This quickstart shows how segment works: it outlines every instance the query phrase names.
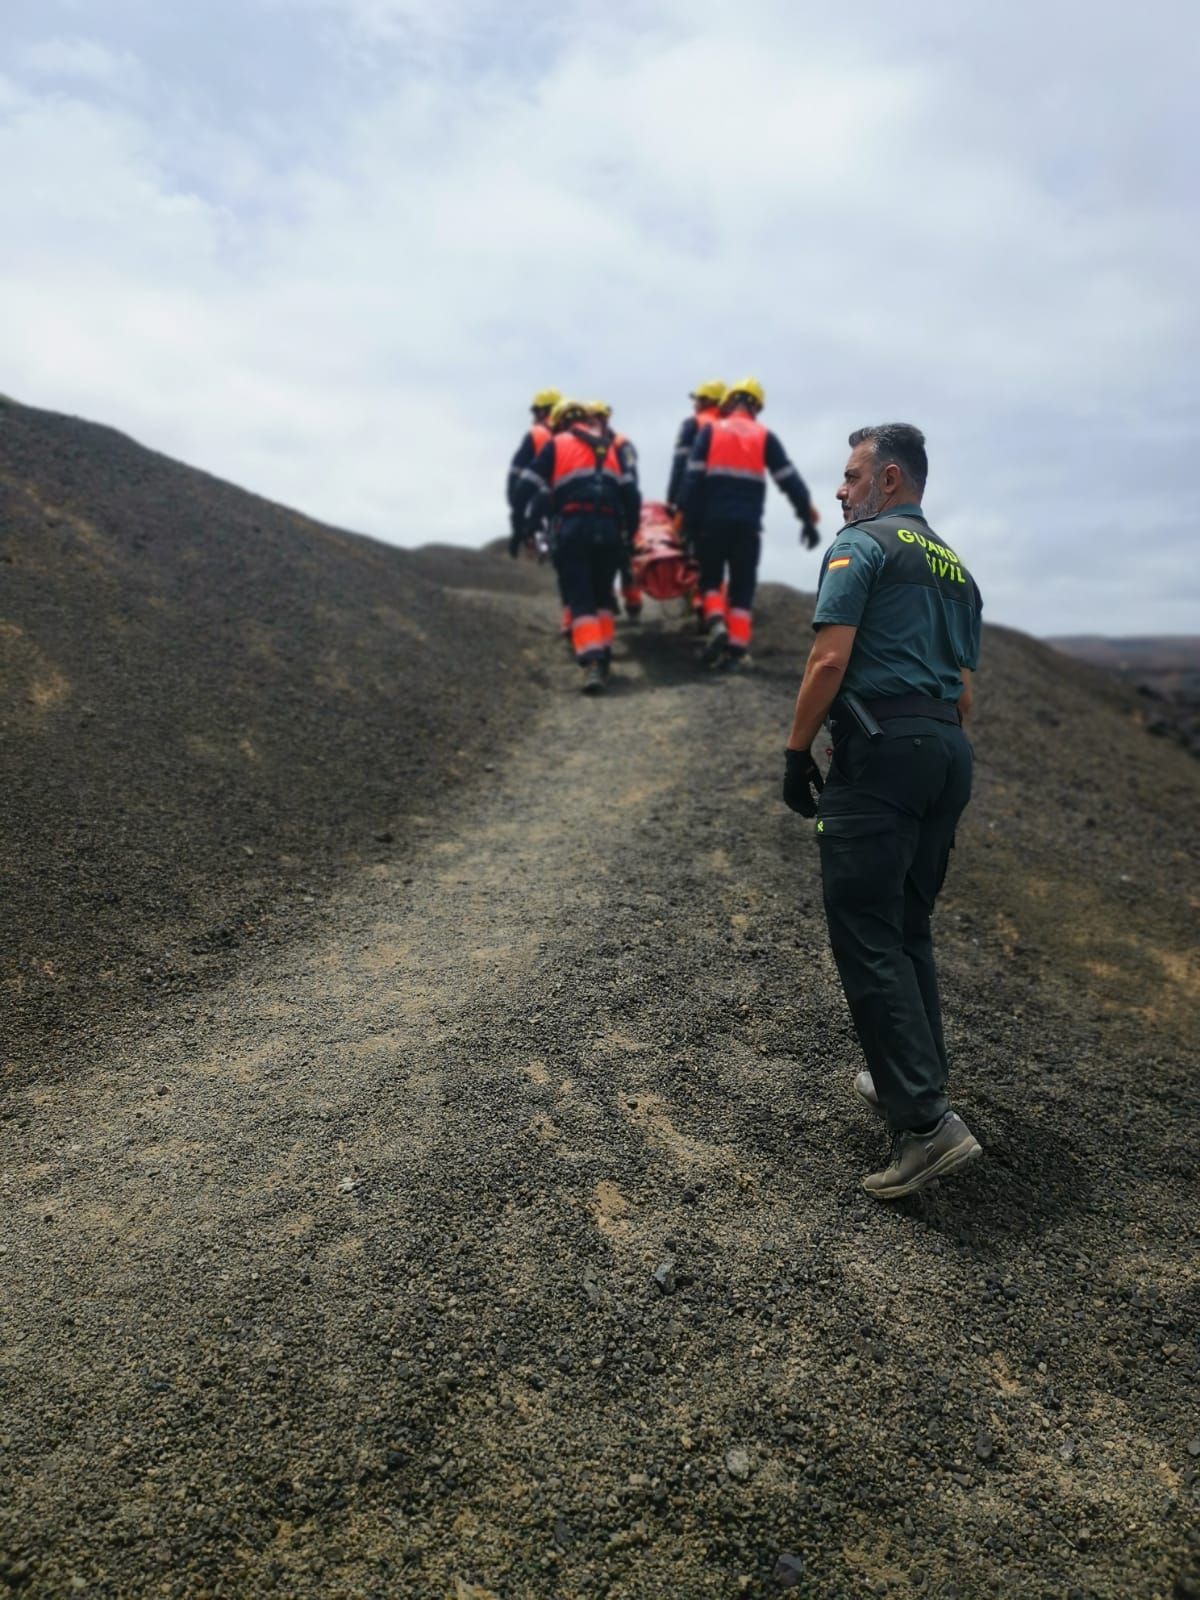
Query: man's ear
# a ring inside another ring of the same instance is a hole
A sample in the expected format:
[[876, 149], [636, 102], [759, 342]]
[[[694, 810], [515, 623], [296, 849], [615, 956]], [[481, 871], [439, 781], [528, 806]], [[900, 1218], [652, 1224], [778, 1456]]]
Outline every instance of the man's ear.
[[881, 476], [881, 484], [887, 496], [895, 493], [903, 481], [903, 473], [897, 464], [889, 463], [883, 468]]

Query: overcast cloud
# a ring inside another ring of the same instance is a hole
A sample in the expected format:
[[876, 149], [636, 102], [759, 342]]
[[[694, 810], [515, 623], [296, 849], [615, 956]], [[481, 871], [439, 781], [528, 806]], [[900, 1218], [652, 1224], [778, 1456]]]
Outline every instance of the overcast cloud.
[[[1193, 1], [1045, 3], [804, 6], [777, 0], [670, 0], [547, 7], [509, 0], [5, 0], [1, 65], [0, 388], [21, 400], [114, 424], [152, 446], [328, 520], [402, 544], [480, 541], [506, 531], [502, 480], [535, 386], [608, 397], [640, 450], [646, 490], [662, 493], [672, 436], [698, 378], [755, 372], [768, 388], [767, 419], [793, 453], [832, 531], [846, 432], [864, 422], [904, 417], [926, 428], [933, 460], [927, 512], [976, 570], [990, 617], [1042, 633], [1200, 631], [1189, 457], [1196, 440], [1200, 22]], [[812, 588], [817, 568], [778, 496], [768, 524], [764, 574]]]

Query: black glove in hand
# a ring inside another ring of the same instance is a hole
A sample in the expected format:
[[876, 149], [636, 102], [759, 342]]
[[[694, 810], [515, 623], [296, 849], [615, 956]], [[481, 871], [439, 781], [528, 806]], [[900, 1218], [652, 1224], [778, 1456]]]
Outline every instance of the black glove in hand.
[[824, 786], [824, 780], [811, 752], [807, 750], [799, 751], [788, 749], [785, 755], [785, 773], [783, 787], [783, 800], [792, 811], [806, 817], [813, 817], [817, 814], [818, 799]]
[[805, 549], [815, 549], [820, 542], [820, 537], [815, 524], [811, 518], [801, 518], [801, 525], [800, 540]]

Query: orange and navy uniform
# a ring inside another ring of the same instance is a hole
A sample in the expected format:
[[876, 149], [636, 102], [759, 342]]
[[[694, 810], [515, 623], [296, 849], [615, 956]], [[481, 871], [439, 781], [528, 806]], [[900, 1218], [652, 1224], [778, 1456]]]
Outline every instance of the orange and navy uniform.
[[621, 562], [626, 528], [636, 526], [639, 504], [636, 477], [623, 462], [613, 437], [605, 431], [578, 424], [554, 435], [520, 476], [517, 514], [526, 529], [548, 515], [555, 531], [556, 562], [566, 606], [570, 609], [572, 642], [577, 660], [584, 665], [610, 654], [614, 630], [612, 590]]
[[711, 521], [737, 522], [761, 528], [766, 496], [766, 478], [769, 473], [801, 519], [807, 519], [811, 510], [809, 491], [778, 438], [746, 410], [738, 407], [729, 416], [721, 416], [697, 428], [678, 502], [687, 515], [702, 525]]
[[640, 521], [641, 495], [638, 473], [638, 458], [636, 449], [630, 440], [622, 434], [614, 433], [612, 437], [613, 446], [617, 453], [621, 474], [622, 483], [629, 492], [627, 499], [626, 530], [630, 537]]
[[756, 586], [768, 473], [789, 500], [801, 521], [807, 523], [813, 513], [808, 489], [777, 437], [744, 408], [740, 407], [698, 428], [679, 498], [686, 522], [695, 528], [700, 562], [700, 590], [705, 621], [712, 625], [716, 617], [725, 617], [730, 654], [745, 655], [752, 636], [752, 606]]
[[634, 582], [631, 563], [633, 538], [640, 520], [642, 498], [638, 476], [638, 459], [635, 447], [626, 436], [615, 432], [612, 437], [622, 471], [622, 482], [631, 488], [631, 497], [627, 508], [621, 571], [621, 591], [627, 612], [632, 618], [640, 615], [644, 601], [643, 593]]
[[667, 504], [675, 506], [679, 504], [683, 484], [693, 446], [700, 428], [717, 420], [720, 414], [717, 405], [705, 405], [700, 407], [690, 416], [684, 419], [678, 431], [674, 448], [666, 498]]
[[[510, 517], [509, 553], [516, 557], [527, 535], [523, 525], [522, 511], [525, 497], [522, 491], [522, 476], [553, 436], [552, 431], [546, 423], [535, 421], [524, 436], [512, 460], [507, 481], [507, 495]], [[559, 579], [559, 591], [563, 606], [561, 631], [565, 634], [570, 632], [570, 617]], [[555, 562], [556, 580], [558, 577], [557, 562]]]
[[514, 536], [518, 530], [518, 517], [519, 487], [522, 472], [530, 466], [552, 436], [550, 428], [546, 424], [535, 421], [523, 437], [512, 459], [507, 479], [507, 499]]
[[530, 465], [520, 471], [516, 503], [524, 528], [533, 528], [544, 515], [556, 519], [569, 516], [590, 515], [611, 518], [618, 533], [636, 525], [641, 503], [635, 474], [622, 459], [614, 436], [579, 424], [550, 437]]

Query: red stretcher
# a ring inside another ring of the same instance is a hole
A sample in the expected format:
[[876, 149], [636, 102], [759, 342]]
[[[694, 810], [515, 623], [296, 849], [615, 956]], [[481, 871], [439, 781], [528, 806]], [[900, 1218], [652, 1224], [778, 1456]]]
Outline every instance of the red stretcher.
[[674, 518], [664, 503], [651, 501], [643, 504], [638, 528], [634, 536], [631, 554], [633, 583], [651, 598], [659, 602], [691, 598], [696, 590], [699, 574], [698, 567], [685, 551]]

